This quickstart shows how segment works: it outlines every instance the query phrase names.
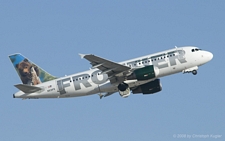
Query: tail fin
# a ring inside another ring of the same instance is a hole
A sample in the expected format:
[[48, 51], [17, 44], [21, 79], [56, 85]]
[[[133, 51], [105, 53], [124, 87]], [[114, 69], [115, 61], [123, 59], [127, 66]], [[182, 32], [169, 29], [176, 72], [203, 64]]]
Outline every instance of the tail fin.
[[29, 60], [20, 54], [12, 54], [14, 55], [10, 55], [9, 57], [21, 80], [24, 83], [22, 84], [35, 85], [45, 82], [55, 79], [56, 79], [56, 77], [51, 75], [35, 64], [33, 63]]

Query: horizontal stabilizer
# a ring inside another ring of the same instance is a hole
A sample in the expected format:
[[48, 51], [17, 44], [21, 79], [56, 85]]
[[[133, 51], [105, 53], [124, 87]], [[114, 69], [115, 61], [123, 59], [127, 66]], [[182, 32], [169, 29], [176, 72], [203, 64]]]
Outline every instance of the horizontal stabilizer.
[[34, 86], [23, 84], [16, 84], [18, 85], [14, 85], [14, 86], [25, 93], [32, 93], [42, 90], [42, 88]]

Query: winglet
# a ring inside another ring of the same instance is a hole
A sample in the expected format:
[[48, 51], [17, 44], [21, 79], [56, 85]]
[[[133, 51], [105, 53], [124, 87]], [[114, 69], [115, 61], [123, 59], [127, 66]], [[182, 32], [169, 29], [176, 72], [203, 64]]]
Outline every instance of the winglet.
[[79, 52], [79, 54], [82, 60], [84, 58], [85, 54], [80, 54]]
[[98, 94], [101, 100], [103, 97], [106, 97], [111, 95], [115, 92], [109, 92], [105, 94], [104, 95], [100, 93]]
[[98, 95], [99, 95], [99, 96], [101, 100], [104, 96], [104, 94], [103, 96], [100, 92]]

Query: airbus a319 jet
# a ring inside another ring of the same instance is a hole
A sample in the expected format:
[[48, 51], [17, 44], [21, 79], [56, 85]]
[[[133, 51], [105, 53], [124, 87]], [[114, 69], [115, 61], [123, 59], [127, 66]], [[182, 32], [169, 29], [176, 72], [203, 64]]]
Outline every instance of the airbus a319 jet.
[[81, 58], [88, 60], [92, 66], [90, 70], [58, 78], [48, 73], [25, 57], [20, 54], [14, 54], [9, 56], [9, 57], [19, 76], [22, 82], [23, 83], [14, 86], [20, 90], [12, 96], [15, 98], [29, 99], [50, 98], [66, 98], [84, 96], [98, 94], [101, 98], [106, 97], [118, 92], [120, 96], [124, 98], [128, 97], [131, 93], [136, 94], [153, 94], [162, 91], [162, 86], [159, 78], [181, 72], [186, 73], [191, 73], [195, 75], [197, 74], [198, 67], [208, 62], [213, 58], [213, 54], [211, 52], [205, 51], [193, 46], [186, 46], [184, 47], [176, 47], [172, 49], [156, 53], [117, 63], [97, 56], [92, 54], [80, 54]]

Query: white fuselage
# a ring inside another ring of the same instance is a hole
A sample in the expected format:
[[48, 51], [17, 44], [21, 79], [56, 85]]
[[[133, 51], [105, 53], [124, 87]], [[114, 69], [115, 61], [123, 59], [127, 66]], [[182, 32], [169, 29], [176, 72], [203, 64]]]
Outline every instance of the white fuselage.
[[[25, 94], [24, 92], [20, 91], [15, 94], [14, 93], [14, 97], [19, 98], [58, 98], [73, 97], [84, 96], [99, 93], [112, 93], [118, 91], [118, 83], [111, 84], [108, 78], [108, 74], [103, 73], [98, 69], [92, 69], [90, 70], [63, 77], [50, 81], [37, 85], [37, 86], [42, 88], [42, 90], [34, 93]], [[153, 54], [148, 55], [133, 59], [118, 63], [129, 67], [132, 69], [142, 68], [145, 66], [154, 65], [157, 71], [157, 75], [155, 79], [177, 73], [182, 72], [197, 70], [199, 66], [200, 66], [210, 61], [213, 57], [212, 53], [207, 51], [199, 50], [198, 48], [189, 46], [190, 47], [186, 47], [176, 48]], [[133, 87], [141, 85], [153, 80], [138, 81], [136, 80], [128, 80], [129, 87]]]

